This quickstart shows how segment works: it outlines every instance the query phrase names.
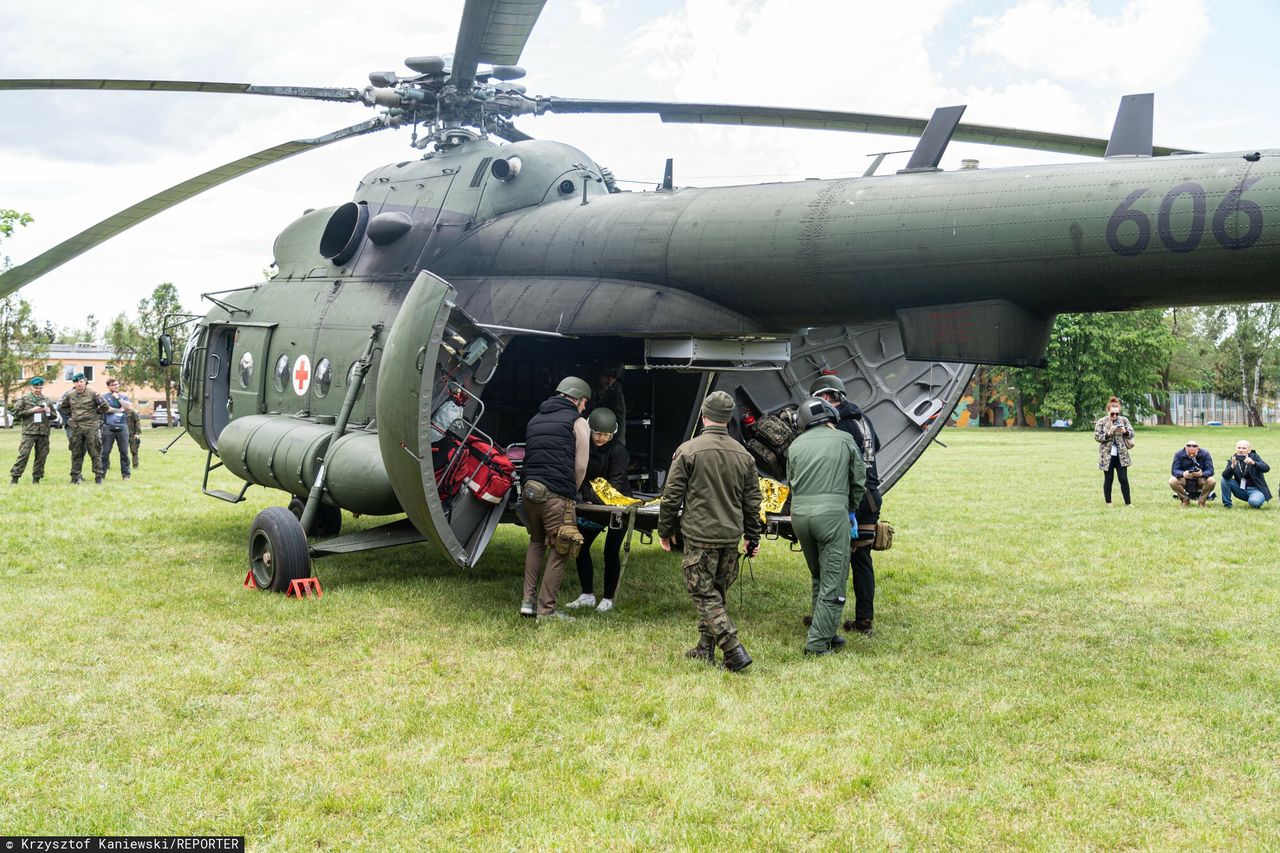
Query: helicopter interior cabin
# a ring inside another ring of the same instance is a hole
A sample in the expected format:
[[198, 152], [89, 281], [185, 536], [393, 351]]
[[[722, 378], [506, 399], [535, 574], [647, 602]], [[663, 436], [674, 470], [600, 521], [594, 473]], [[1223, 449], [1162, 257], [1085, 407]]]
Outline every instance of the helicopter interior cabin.
[[667, 465], [676, 447], [693, 434], [700, 400], [708, 384], [709, 374], [665, 369], [645, 369], [644, 339], [613, 336], [570, 339], [534, 336], [516, 336], [509, 341], [483, 396], [484, 414], [477, 426], [502, 446], [523, 442], [526, 424], [564, 376], [576, 375], [596, 388], [602, 371], [617, 370], [626, 405], [626, 446], [631, 459], [630, 479], [634, 488], [644, 491], [660, 490]]

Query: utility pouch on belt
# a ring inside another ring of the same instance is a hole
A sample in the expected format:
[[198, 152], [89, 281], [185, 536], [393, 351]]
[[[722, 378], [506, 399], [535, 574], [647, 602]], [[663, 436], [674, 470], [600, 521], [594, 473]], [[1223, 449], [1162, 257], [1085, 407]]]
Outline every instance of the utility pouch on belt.
[[893, 541], [894, 529], [890, 523], [880, 521], [875, 524], [875, 534], [872, 546], [872, 549], [878, 551], [886, 551], [891, 549]]
[[522, 490], [522, 499], [525, 503], [534, 504], [541, 504], [545, 502], [549, 495], [549, 491], [547, 487], [540, 482], [531, 480], [525, 483]]
[[574, 502], [570, 501], [566, 505], [565, 511], [561, 524], [554, 535], [553, 546], [559, 554], [576, 558], [579, 554], [585, 540], [578, 528], [576, 522], [576, 510]]

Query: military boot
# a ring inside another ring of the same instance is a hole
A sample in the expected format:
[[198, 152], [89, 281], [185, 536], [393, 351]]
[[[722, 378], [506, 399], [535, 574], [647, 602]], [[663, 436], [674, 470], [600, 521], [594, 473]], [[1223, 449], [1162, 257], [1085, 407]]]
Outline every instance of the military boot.
[[33, 477], [33, 484], [39, 484], [42, 478], [40, 477]]
[[873, 619], [856, 619], [854, 620], [847, 620], [843, 623], [843, 627], [846, 632], [850, 632], [855, 631], [869, 637], [873, 634]]
[[100, 475], [96, 476], [95, 477], [95, 484], [98, 485], [102, 485], [103, 483], [103, 477]]
[[751, 665], [752, 659], [747, 652], [743, 645], [739, 644], [724, 652], [724, 667], [733, 672], [739, 672], [745, 669]]
[[705, 634], [701, 634], [697, 645], [686, 651], [685, 656], [690, 659], [699, 660], [711, 664], [715, 664], [715, 646], [713, 637]]
[[19, 477], [13, 476], [15, 477], [11, 477], [11, 485], [18, 485], [19, 483]]
[[70, 479], [72, 484], [82, 484], [82, 477], [78, 476], [74, 476]]

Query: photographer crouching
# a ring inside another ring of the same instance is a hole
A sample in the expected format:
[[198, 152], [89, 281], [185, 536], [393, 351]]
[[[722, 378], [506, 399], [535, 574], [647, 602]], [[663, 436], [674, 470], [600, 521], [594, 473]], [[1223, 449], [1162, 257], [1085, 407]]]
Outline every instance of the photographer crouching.
[[1242, 440], [1237, 443], [1235, 452], [1230, 458], [1222, 475], [1222, 500], [1224, 507], [1231, 508], [1233, 496], [1245, 501], [1253, 508], [1261, 508], [1272, 496], [1266, 482], [1264, 474], [1270, 470], [1268, 464], [1253, 450], [1248, 440]]

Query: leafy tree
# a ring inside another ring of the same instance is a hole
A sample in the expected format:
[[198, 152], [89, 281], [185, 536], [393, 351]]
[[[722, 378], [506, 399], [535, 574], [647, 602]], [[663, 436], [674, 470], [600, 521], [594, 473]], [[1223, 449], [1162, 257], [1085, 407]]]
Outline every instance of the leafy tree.
[[1215, 379], [1216, 352], [1214, 342], [1208, 332], [1211, 312], [1206, 308], [1172, 308], [1165, 312], [1164, 320], [1172, 338], [1173, 344], [1168, 363], [1160, 371], [1160, 394], [1155, 396], [1159, 423], [1168, 425], [1173, 422], [1169, 406], [1172, 392], [1205, 391], [1213, 387]]
[[84, 342], [89, 343], [97, 343], [101, 339], [100, 322], [92, 312], [87, 316], [84, 327], [80, 328], [64, 327], [57, 333], [55, 342], [62, 344], [72, 344]]
[[1250, 426], [1263, 427], [1262, 408], [1275, 385], [1275, 376], [1280, 364], [1280, 356], [1276, 352], [1276, 346], [1280, 341], [1280, 303], [1255, 303], [1221, 306], [1211, 309], [1209, 325], [1210, 333], [1217, 344], [1217, 380], [1214, 389], [1224, 397], [1242, 403], [1246, 408]]
[[[11, 237], [16, 227], [24, 227], [34, 221], [28, 213], [21, 213], [15, 210], [0, 208], [0, 238], [7, 238]], [[0, 271], [9, 269], [11, 265], [7, 256], [0, 255]]]
[[[24, 368], [41, 363], [42, 374], [47, 379], [52, 379], [60, 365], [49, 368], [42, 363], [46, 352], [42, 331], [33, 319], [31, 305], [25, 300], [12, 294], [0, 300], [0, 401], [9, 401], [25, 383]], [[33, 219], [27, 214], [7, 209], [0, 209], [0, 238], [11, 237], [16, 227], [28, 225]], [[0, 272], [11, 267], [8, 257], [0, 256]]]
[[166, 315], [184, 313], [176, 287], [170, 283], [163, 283], [156, 287], [150, 297], [143, 298], [138, 304], [136, 319], [129, 319], [123, 313], [111, 321], [106, 332], [107, 343], [115, 352], [111, 370], [127, 384], [146, 385], [163, 391], [167, 410], [172, 411], [171, 386], [177, 379], [177, 365], [161, 367], [158, 360], [157, 340], [163, 329]]
[[1169, 362], [1174, 346], [1174, 338], [1160, 310], [1104, 314], [1062, 314], [1055, 320], [1046, 355], [1047, 365], [1041, 369], [1020, 369], [1010, 374], [1018, 386], [1023, 405], [1038, 417], [1059, 413], [1069, 415], [1077, 429], [1089, 428], [1095, 413], [1100, 413], [1111, 394], [1120, 397], [1130, 412], [1139, 417], [1154, 412], [1148, 395], [1160, 396], [1161, 371]]

